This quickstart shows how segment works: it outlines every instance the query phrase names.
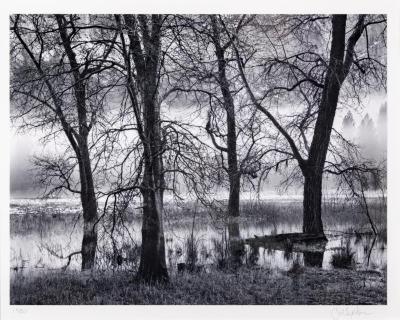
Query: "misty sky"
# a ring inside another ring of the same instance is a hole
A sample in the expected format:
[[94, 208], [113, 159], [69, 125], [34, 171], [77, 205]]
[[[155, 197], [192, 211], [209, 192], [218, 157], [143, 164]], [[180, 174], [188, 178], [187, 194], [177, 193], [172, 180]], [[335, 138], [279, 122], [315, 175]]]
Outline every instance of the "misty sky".
[[[41, 131], [32, 131], [24, 133], [17, 133], [15, 128], [11, 128], [10, 173], [10, 187], [11, 197], [36, 197], [41, 190], [34, 186], [34, 178], [32, 170], [31, 160], [32, 156], [45, 153], [52, 152], [57, 149], [56, 142], [51, 142], [44, 146], [39, 140], [45, 133]], [[379, 110], [386, 100], [386, 95], [375, 95], [369, 97], [363, 102], [364, 106], [355, 108], [351, 111], [355, 122], [356, 130], [367, 113], [376, 126], [378, 123]], [[373, 144], [379, 144], [382, 149], [386, 152], [386, 143], [379, 143], [387, 140], [381, 132], [386, 132], [386, 123], [384, 128], [380, 128], [378, 132], [374, 132], [374, 139], [366, 138], [367, 141], [371, 141], [371, 148], [375, 148]], [[343, 110], [338, 112], [336, 117], [334, 126], [336, 130], [341, 131], [343, 119], [349, 110]], [[174, 110], [170, 108], [167, 115], [170, 118], [174, 118], [176, 114], [181, 114], [185, 111], [181, 108]], [[201, 119], [197, 118], [196, 124], [201, 125]], [[355, 137], [358, 132], [354, 132]]]

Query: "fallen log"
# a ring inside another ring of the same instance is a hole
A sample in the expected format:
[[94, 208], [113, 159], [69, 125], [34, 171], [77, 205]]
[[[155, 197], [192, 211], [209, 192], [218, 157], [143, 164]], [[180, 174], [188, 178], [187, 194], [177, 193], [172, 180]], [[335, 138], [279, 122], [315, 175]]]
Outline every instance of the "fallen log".
[[320, 234], [291, 233], [285, 234], [269, 235], [260, 237], [256, 236], [253, 238], [249, 238], [245, 240], [245, 243], [251, 246], [256, 247], [263, 247], [267, 249], [287, 251], [302, 252], [324, 252], [327, 240], [325, 236]]

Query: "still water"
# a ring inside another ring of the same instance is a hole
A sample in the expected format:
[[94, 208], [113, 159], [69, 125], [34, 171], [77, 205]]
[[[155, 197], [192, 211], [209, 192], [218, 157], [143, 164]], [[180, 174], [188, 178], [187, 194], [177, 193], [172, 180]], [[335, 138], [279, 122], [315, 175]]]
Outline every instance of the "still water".
[[[64, 267], [68, 263], [67, 255], [80, 249], [82, 236], [82, 226], [79, 202], [61, 199], [47, 200], [13, 199], [10, 206], [10, 233], [11, 248], [10, 259], [11, 275], [23, 274], [28, 275]], [[287, 250], [275, 250], [270, 248], [245, 246], [241, 259], [243, 263], [270, 268], [276, 270], [289, 270], [294, 262], [304, 265], [313, 265], [328, 269], [333, 268], [331, 257], [346, 248], [354, 258], [353, 268], [380, 271], [386, 269], [386, 239], [382, 237], [375, 237], [371, 235], [349, 234], [345, 231], [358, 228], [347, 220], [333, 225], [325, 222], [328, 240], [324, 250], [317, 252], [306, 252]], [[193, 217], [189, 216], [165, 217], [165, 238], [167, 263], [173, 272], [178, 264], [193, 261], [197, 264], [210, 267], [219, 265], [228, 255], [228, 236], [226, 228], [205, 216]], [[137, 213], [126, 219], [112, 233], [109, 224], [99, 226], [99, 250], [97, 256], [98, 269], [136, 269], [140, 252], [140, 214]], [[296, 219], [290, 222], [272, 221], [268, 215], [253, 219], [247, 218], [240, 221], [240, 234], [243, 239], [279, 233], [300, 232], [302, 227]], [[79, 269], [80, 263], [78, 254], [71, 258], [68, 268]]]

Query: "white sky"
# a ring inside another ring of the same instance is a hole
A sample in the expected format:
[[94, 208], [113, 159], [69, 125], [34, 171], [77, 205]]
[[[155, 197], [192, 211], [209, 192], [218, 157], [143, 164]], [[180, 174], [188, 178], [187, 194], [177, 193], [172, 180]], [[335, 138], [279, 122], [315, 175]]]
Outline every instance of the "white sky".
[[[23, 190], [31, 188], [33, 181], [32, 173], [29, 169], [31, 166], [30, 159], [35, 155], [51, 152], [54, 153], [57, 148], [57, 142], [51, 142], [44, 146], [40, 141], [44, 134], [43, 132], [38, 130], [25, 133], [17, 133], [15, 129], [12, 129], [10, 143], [10, 179], [12, 194], [17, 194], [17, 196], [24, 196], [25, 192]], [[381, 106], [386, 100], [386, 94], [368, 96], [363, 102], [363, 106], [355, 108], [352, 111], [356, 125], [359, 124], [364, 115], [368, 113], [375, 123], [378, 117], [379, 110]], [[183, 107], [178, 108], [170, 107], [164, 108], [165, 115], [170, 119], [179, 119], [186, 122], [192, 120], [197, 125], [204, 125], [205, 121], [203, 117], [197, 115], [193, 108]], [[337, 130], [341, 130], [342, 120], [348, 109], [344, 109], [337, 113], [334, 126]], [[17, 191], [22, 189], [22, 192]]]

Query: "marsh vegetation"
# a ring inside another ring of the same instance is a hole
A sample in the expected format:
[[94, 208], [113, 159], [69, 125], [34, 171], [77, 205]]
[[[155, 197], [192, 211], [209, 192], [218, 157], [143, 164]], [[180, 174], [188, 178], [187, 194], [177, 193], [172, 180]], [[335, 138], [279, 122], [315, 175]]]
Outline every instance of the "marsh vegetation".
[[[114, 245], [106, 235], [100, 235], [97, 252], [96, 271], [93, 275], [79, 275], [80, 263], [79, 255], [74, 256], [68, 261], [68, 254], [79, 250], [81, 236], [80, 231], [79, 205], [72, 201], [14, 200], [12, 204], [11, 227], [11, 295], [13, 303], [28, 304], [115, 304], [137, 303], [202, 304], [285, 303], [289, 304], [326, 303], [385, 303], [386, 290], [386, 224], [385, 210], [376, 199], [371, 199], [370, 209], [380, 231], [376, 236], [369, 230], [368, 219], [355, 208], [339, 201], [332, 201], [323, 207], [328, 241], [321, 249], [309, 244], [300, 248], [245, 244], [244, 251], [240, 254], [241, 266], [232, 268], [228, 264], [230, 254], [227, 228], [223, 221], [218, 221], [206, 210], [195, 209], [195, 204], [187, 204], [182, 208], [166, 205], [166, 218], [165, 229], [167, 265], [172, 278], [170, 286], [152, 288], [134, 281], [140, 258], [140, 229], [141, 219], [140, 210], [132, 210], [126, 217], [126, 231], [115, 236]], [[300, 231], [299, 224], [301, 220], [301, 202], [292, 200], [283, 201], [275, 200], [266, 202], [242, 202], [240, 223], [241, 234], [244, 239]], [[292, 291], [293, 281], [297, 281], [302, 293], [299, 297]], [[129, 283], [130, 291], [124, 291], [123, 281]], [[311, 279], [317, 279], [321, 287], [312, 285]], [[98, 291], [99, 282], [106, 281], [105, 287]], [[66, 283], [61, 296], [57, 292]], [[264, 292], [266, 284], [269, 289], [268, 295]], [[230, 283], [237, 291], [230, 291]], [[201, 287], [202, 293], [193, 293]], [[71, 292], [81, 292], [77, 296]]]

